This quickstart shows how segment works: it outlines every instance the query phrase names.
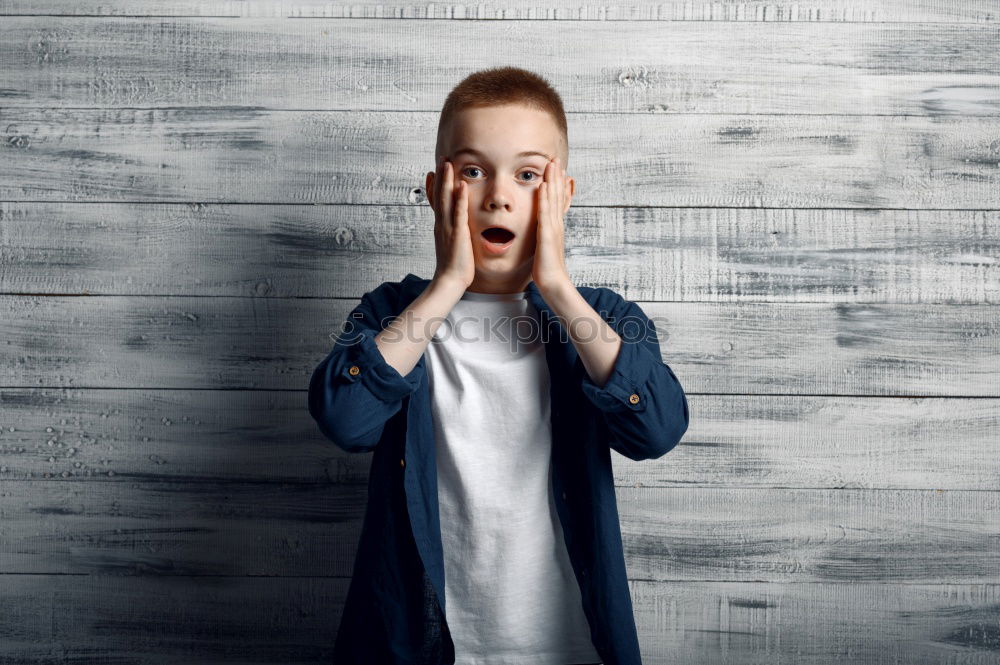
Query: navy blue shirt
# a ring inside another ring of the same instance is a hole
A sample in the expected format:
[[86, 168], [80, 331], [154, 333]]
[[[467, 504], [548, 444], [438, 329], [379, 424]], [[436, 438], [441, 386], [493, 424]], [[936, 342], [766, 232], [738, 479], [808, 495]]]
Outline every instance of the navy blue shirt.
[[[335, 664], [438, 665], [455, 662], [454, 646], [446, 621], [443, 555], [438, 508], [434, 429], [424, 355], [407, 375], [400, 375], [383, 357], [373, 339], [431, 283], [408, 272], [401, 282], [386, 282], [364, 295], [348, 317], [331, 351], [312, 373], [308, 396], [309, 411], [325, 436], [346, 452], [373, 452], [368, 483], [368, 503], [334, 650]], [[552, 488], [568, 554], [576, 575], [594, 646], [606, 665], [642, 665], [626, 572], [612, 471], [611, 449], [634, 461], [660, 458], [676, 446], [688, 427], [688, 404], [679, 380], [662, 360], [656, 330], [639, 306], [605, 287], [575, 287], [595, 311], [619, 334], [623, 343], [608, 381], [599, 387], [590, 378], [566, 330], [532, 281], [527, 286], [551, 378]]]

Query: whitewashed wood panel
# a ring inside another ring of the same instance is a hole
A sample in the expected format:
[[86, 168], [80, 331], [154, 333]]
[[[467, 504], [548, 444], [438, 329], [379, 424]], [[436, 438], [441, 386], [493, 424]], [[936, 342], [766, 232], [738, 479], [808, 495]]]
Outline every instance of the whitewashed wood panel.
[[[658, 331], [663, 358], [673, 369], [688, 393], [989, 397], [998, 396], [997, 368], [1000, 364], [1000, 320], [995, 306], [897, 305], [782, 303], [734, 304], [640, 302]], [[351, 300], [253, 298], [0, 296], [0, 333], [5, 353], [0, 356], [0, 387], [282, 389], [304, 389], [317, 363], [326, 356], [355, 302]]]
[[784, 664], [823, 665], [831, 663], [858, 665], [995, 665], [998, 655], [996, 626], [1000, 623], [1000, 589], [993, 585], [942, 584], [938, 586], [871, 583], [843, 584], [761, 584], [705, 581], [700, 582], [656, 583], [633, 581], [630, 585], [644, 664], [658, 665], [767, 665]]
[[[432, 218], [421, 189], [431, 158], [438, 109], [451, 86], [471, 71], [503, 62], [536, 62], [566, 100], [577, 198], [568, 220], [568, 263], [577, 284], [613, 287], [658, 320], [662, 352], [688, 393], [693, 424], [674, 452], [641, 465], [612, 453], [626, 560], [645, 663], [997, 663], [1000, 656], [1000, 318], [997, 314], [1000, 188], [1000, 3], [989, 1], [660, 2], [619, 5], [205, 0], [117, 2], [0, 1], [0, 332], [0, 662], [329, 663], [363, 516], [371, 455], [346, 454], [321, 436], [305, 409], [308, 378], [359, 295], [386, 280], [433, 272]], [[467, 57], [440, 59], [442, 47]]]
[[1000, 8], [991, 0], [880, 0], [876, 3], [864, 0], [753, 1], [739, 0], [633, 2], [594, 4], [556, 0], [544, 2], [452, 2], [418, 3], [387, 0], [356, 0], [346, 3], [327, 0], [111, 0], [96, 2], [88, 0], [1, 0], [0, 15], [145, 16], [177, 16], [387, 18], [548, 20], [653, 21], [868, 22], [888, 23], [905, 22], [996, 22], [1000, 17]]
[[342, 578], [304, 578], [192, 576], [179, 571], [161, 575], [0, 575], [0, 600], [5, 618], [0, 624], [3, 663], [172, 664], [194, 665], [268, 663], [297, 664], [332, 663], [333, 644], [350, 580]]
[[[1000, 584], [889, 585], [874, 583], [840, 584], [782, 584], [697, 581], [662, 583], [629, 581], [644, 663], [711, 665], [797, 663], [812, 665], [835, 662], [862, 665], [993, 665], [997, 657], [995, 634], [1000, 602]], [[0, 623], [6, 658], [15, 663], [57, 662], [230, 663], [264, 662], [299, 663], [329, 662], [348, 582], [345, 578], [311, 578], [147, 576], [76, 576], [16, 575], [0, 577], [0, 601], [17, 623]]]
[[[404, 204], [423, 202], [424, 175], [432, 169], [437, 113], [282, 112], [253, 109], [170, 109], [146, 110], [116, 109], [92, 110], [0, 109], [0, 120], [7, 133], [0, 162], [0, 199], [11, 201], [257, 202], [276, 203]], [[1000, 203], [1000, 120], [990, 117], [738, 116], [720, 115], [634, 114], [626, 124], [615, 114], [575, 114], [568, 119], [571, 147], [567, 172], [578, 180], [574, 205], [825, 208], [997, 209]]]
[[[1000, 115], [1000, 37], [995, 24], [854, 23], [701, 21], [676, 23], [616, 21], [476, 21], [298, 20], [205, 18], [168, 21], [136, 18], [95, 19], [49, 18], [8, 18], [0, 23], [0, 61], [5, 63], [0, 99], [5, 107], [244, 107], [274, 109], [349, 109], [358, 116], [364, 111], [438, 112], [451, 87], [472, 71], [501, 63], [531, 62], [558, 89], [568, 113], [715, 113], [916, 115], [935, 117]], [[852, 141], [845, 137], [838, 154], [851, 153]], [[620, 160], [626, 148], [613, 145], [608, 150]], [[462, 53], [462, 58], [440, 57], [438, 53]]]
[[[828, 210], [605, 208], [581, 206], [566, 215], [566, 261], [572, 278], [579, 285], [611, 287], [631, 300], [762, 302], [996, 303], [1000, 295], [1000, 211]], [[0, 203], [0, 292], [12, 294], [143, 295], [218, 295], [268, 297], [337, 297], [355, 300], [385, 276], [408, 272], [430, 276], [434, 273], [433, 216], [420, 191], [418, 204], [394, 206], [313, 206], [240, 204], [38, 203]]]
[[[916, 489], [995, 490], [1000, 484], [1000, 400], [984, 398], [893, 398], [771, 395], [688, 395], [692, 424], [679, 445], [666, 456], [638, 464], [612, 451], [615, 482], [618, 487], [711, 488]], [[367, 485], [372, 454], [345, 453], [322, 436], [306, 409], [306, 390], [288, 391], [93, 389], [0, 389], [0, 481], [192, 481], [208, 483], [259, 482], [287, 483], [306, 482]]]
[[[949, 490], [867, 490], [619, 487], [615, 490], [629, 577], [660, 581], [711, 581], [940, 583], [1000, 583], [1000, 492]], [[349, 484], [174, 482], [155, 482], [133, 479], [129, 482], [68, 481], [56, 482], [7, 482], [1, 495], [0, 570], [4, 573], [350, 576], [367, 497], [367, 486]]]

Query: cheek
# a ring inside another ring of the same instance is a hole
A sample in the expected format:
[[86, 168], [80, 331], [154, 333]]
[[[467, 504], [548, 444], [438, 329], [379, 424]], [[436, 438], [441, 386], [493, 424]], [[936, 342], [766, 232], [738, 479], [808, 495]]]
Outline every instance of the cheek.
[[533, 222], [531, 222], [524, 231], [522, 235], [523, 242], [522, 246], [526, 252], [533, 252], [537, 242], [537, 225]]

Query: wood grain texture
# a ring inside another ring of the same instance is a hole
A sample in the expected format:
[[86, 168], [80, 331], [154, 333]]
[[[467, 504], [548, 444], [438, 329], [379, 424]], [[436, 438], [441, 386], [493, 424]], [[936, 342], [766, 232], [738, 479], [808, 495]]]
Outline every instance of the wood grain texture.
[[[544, 62], [545, 75], [559, 91], [570, 113], [861, 114], [876, 116], [995, 116], [1000, 108], [1000, 44], [996, 24], [859, 23], [700, 21], [671, 23], [668, 30], [661, 21], [565, 21], [564, 38], [552, 41], [552, 21], [536, 21], [302, 20], [200, 18], [184, 20], [11, 17], [0, 23], [0, 60], [9, 68], [0, 87], [3, 107], [250, 107], [254, 109], [350, 109], [350, 113], [388, 111], [437, 112], [451, 87], [467, 73], [500, 62]], [[851, 154], [852, 137], [826, 136], [841, 154]], [[462, 53], [462, 58], [441, 58], [435, 53]], [[581, 145], [571, 130], [571, 154]], [[149, 121], [140, 116], [133, 120], [140, 128]]]
[[[902, 398], [761, 395], [688, 395], [692, 424], [678, 447], [662, 458], [638, 464], [613, 452], [612, 460], [616, 486], [637, 488], [798, 489], [946, 490], [993, 491], [1000, 480], [1000, 457], [993, 442], [1000, 440], [1000, 399]], [[235, 390], [51, 389], [0, 389], [0, 479], [18, 487], [13, 481], [117, 481], [131, 483], [318, 483], [366, 486], [372, 453], [345, 453], [322, 436], [305, 408], [304, 391]]]
[[164, 575], [29, 575], [0, 576], [0, 596], [5, 618], [0, 627], [5, 663], [152, 663], [156, 664], [271, 663], [332, 663], [333, 643], [350, 580], [342, 578], [240, 577]]
[[[82, 110], [0, 109], [0, 121], [7, 133], [0, 169], [0, 198], [9, 201], [319, 203], [404, 205], [423, 202], [424, 174], [434, 168], [433, 147], [437, 118], [434, 113], [268, 111], [259, 109], [171, 109], [147, 110]], [[580, 182], [572, 204], [587, 206], [642, 206], [818, 208], [995, 209], [1000, 207], [1000, 137], [995, 117], [758, 116], [635, 114], [624, 124], [617, 115], [577, 114], [568, 119], [572, 147], [567, 171]]]
[[[661, 581], [717, 581], [937, 583], [946, 578], [952, 583], [1000, 582], [1000, 526], [994, 518], [1000, 508], [1000, 492], [948, 490], [844, 490], [620, 487], [615, 491], [630, 578]], [[126, 574], [296, 576], [350, 576], [367, 497], [367, 486], [349, 484], [169, 482], [103, 482], [95, 481], [9, 482], [0, 497], [2, 511], [0, 569], [1, 574]]]
[[[917, 665], [988, 665], [995, 662], [1000, 584], [892, 585], [862, 582], [846, 584], [814, 584], [694, 581], [667, 583], [629, 581], [644, 662], [701, 665], [848, 662], [861, 665], [901, 662]], [[0, 600], [16, 620], [16, 633], [8, 620], [0, 624], [0, 633], [9, 662], [236, 663], [259, 662], [304, 663], [329, 662], [348, 582], [345, 578], [136, 576], [71, 576], [21, 575], [3, 577]]]
[[141, 16], [347, 18], [377, 18], [532, 20], [647, 21], [773, 22], [872, 22], [888, 24], [900, 22], [953, 23], [994, 23], [1000, 20], [1000, 10], [992, 0], [880, 0], [877, 4], [861, 0], [824, 0], [756, 2], [744, 0], [715, 0], [711, 1], [663, 0], [654, 3], [642, 2], [591, 4], [561, 0], [550, 0], [546, 2], [478, 2], [417, 3], [386, 0], [354, 0], [348, 4], [322, 0], [117, 0], [0, 0], [0, 15], [77, 16]]
[[517, 63], [545, 74], [564, 98], [577, 191], [567, 222], [567, 262], [576, 284], [610, 287], [639, 304], [658, 326], [662, 354], [688, 393], [692, 425], [676, 450], [642, 465], [612, 454], [629, 581], [646, 664], [987, 664], [1000, 659], [1000, 98], [1000, 8], [996, 2], [815, 0], [805, 2], [447, 3], [192, 0], [123, 2], [0, 0], [0, 510], [0, 663], [329, 663], [365, 509], [370, 454], [347, 454], [321, 436], [305, 409], [307, 380], [360, 295], [386, 280], [433, 273], [432, 218], [422, 186], [431, 158], [439, 108], [451, 87], [472, 70]]
[[[572, 207], [565, 219], [566, 263], [576, 284], [610, 287], [631, 300], [711, 302], [804, 302], [997, 304], [1000, 294], [1000, 211], [941, 210], [832, 210], [708, 209]], [[434, 274], [433, 215], [420, 189], [415, 203], [395, 206], [93, 203], [0, 203], [0, 293], [18, 294], [247, 296], [256, 298], [329, 297], [352, 299], [395, 273]]]
[[[1000, 326], [994, 306], [755, 303], [730, 304], [641, 302], [642, 308], [658, 331], [662, 359], [672, 367], [688, 393], [901, 396], [999, 397], [996, 367], [1000, 366]], [[113, 296], [96, 298], [0, 296], [0, 337], [5, 341], [0, 370], [4, 387], [278, 389], [304, 390], [316, 365], [326, 356], [355, 302], [350, 300]]]

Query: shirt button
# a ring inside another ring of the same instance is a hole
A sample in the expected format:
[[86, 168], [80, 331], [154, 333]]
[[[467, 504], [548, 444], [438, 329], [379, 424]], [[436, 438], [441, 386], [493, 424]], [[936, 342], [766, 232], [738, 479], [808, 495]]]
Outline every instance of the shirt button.
[[357, 376], [360, 372], [360, 368], [356, 365], [354, 365], [349, 368], [349, 373], [353, 376]]
[[566, 492], [564, 490], [561, 495], [563, 500], [566, 500], [567, 496]]
[[639, 394], [633, 393], [629, 396], [629, 402], [633, 404], [637, 404], [640, 400]]
[[405, 459], [400, 458], [400, 466], [405, 468]]

